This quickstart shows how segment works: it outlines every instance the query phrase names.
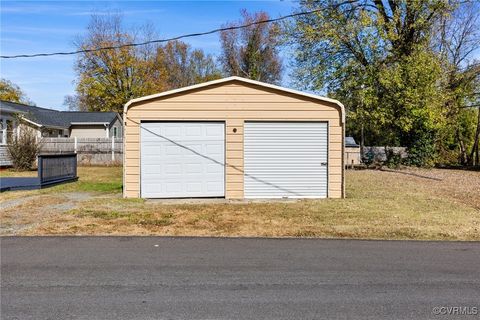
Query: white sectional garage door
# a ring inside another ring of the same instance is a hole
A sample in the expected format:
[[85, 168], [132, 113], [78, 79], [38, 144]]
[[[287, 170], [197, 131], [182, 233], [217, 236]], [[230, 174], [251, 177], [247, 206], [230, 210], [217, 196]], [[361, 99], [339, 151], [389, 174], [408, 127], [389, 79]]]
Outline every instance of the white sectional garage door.
[[245, 198], [280, 198], [284, 197], [299, 198], [322, 198], [327, 197], [327, 186], [328, 130], [327, 123], [321, 122], [246, 122], [244, 130], [244, 193]]
[[224, 197], [224, 188], [225, 130], [224, 123], [214, 122], [160, 122], [150, 123], [141, 123], [141, 196], [145, 198], [211, 197]]

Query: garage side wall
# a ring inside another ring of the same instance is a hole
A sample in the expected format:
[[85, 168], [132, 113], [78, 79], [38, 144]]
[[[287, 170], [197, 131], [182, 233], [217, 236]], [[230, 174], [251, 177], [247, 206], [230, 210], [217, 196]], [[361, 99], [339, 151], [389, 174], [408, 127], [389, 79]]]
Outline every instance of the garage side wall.
[[244, 167], [243, 156], [244, 121], [328, 121], [329, 134], [328, 165], [328, 198], [341, 198], [343, 194], [343, 131], [340, 108], [336, 105], [276, 90], [238, 82], [233, 82], [207, 87], [137, 103], [130, 106], [125, 117], [125, 132], [124, 197], [140, 197], [140, 121], [225, 121], [226, 139], [226, 167], [225, 186], [226, 198], [235, 199], [243, 199], [243, 171]]

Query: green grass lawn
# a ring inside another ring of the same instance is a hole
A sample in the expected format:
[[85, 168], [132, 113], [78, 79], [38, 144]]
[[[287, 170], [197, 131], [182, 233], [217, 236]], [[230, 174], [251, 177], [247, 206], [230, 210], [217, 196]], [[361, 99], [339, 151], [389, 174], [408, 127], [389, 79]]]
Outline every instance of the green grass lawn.
[[[91, 167], [78, 167], [77, 172], [79, 179], [75, 182], [67, 183], [54, 186], [46, 189], [29, 191], [6, 192], [1, 195], [3, 201], [4, 200], [19, 198], [30, 195], [41, 194], [49, 194], [71, 192], [88, 192], [111, 193], [122, 193], [122, 167]], [[37, 170], [19, 172], [12, 170], [2, 170], [0, 173], [0, 177], [24, 177], [37, 176]]]
[[[456, 170], [406, 170], [391, 172], [369, 170], [361, 171], [347, 171], [347, 199], [304, 200], [289, 202], [170, 204], [140, 199], [122, 199], [121, 194], [122, 169], [118, 167], [79, 167], [79, 181], [41, 190], [21, 192], [8, 192], [1, 194], [2, 202], [20, 201], [18, 205], [9, 207], [2, 211], [2, 220], [10, 226], [2, 234], [47, 235], [51, 234], [148, 235], [244, 236], [354, 238], [383, 239], [480, 240], [480, 201], [478, 194], [480, 187], [480, 172], [471, 172]], [[23, 225], [18, 229], [14, 223]]]

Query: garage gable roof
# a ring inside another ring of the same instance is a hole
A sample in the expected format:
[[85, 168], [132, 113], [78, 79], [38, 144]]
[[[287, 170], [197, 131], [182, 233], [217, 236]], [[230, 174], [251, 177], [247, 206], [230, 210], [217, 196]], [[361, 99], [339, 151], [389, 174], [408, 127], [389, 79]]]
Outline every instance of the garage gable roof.
[[170, 95], [180, 93], [205, 87], [213, 85], [220, 84], [233, 81], [237, 81], [277, 90], [293, 94], [318, 100], [323, 102], [327, 102], [335, 104], [340, 107], [341, 113], [342, 123], [345, 123], [345, 112], [344, 105], [337, 100], [313, 94], [307, 93], [300, 91], [279, 86], [258, 81], [240, 77], [236, 76], [229, 77], [211, 81], [190, 86], [167, 91], [161, 93], [155, 94], [133, 99], [127, 102], [124, 107], [124, 113], [125, 115], [130, 105], [134, 103], [145, 101]]

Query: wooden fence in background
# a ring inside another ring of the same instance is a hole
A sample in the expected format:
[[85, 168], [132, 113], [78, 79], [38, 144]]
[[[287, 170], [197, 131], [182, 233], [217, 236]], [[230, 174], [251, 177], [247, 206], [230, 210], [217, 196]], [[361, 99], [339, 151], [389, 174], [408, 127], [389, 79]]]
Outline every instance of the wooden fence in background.
[[83, 165], [121, 165], [123, 161], [123, 138], [41, 138], [41, 153], [76, 153], [78, 164]]

